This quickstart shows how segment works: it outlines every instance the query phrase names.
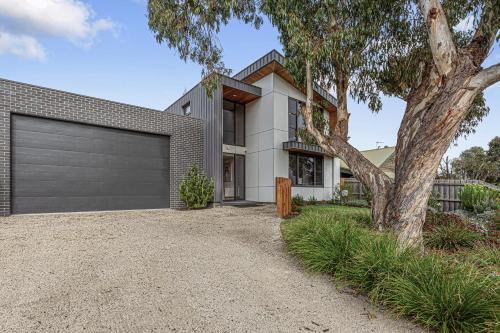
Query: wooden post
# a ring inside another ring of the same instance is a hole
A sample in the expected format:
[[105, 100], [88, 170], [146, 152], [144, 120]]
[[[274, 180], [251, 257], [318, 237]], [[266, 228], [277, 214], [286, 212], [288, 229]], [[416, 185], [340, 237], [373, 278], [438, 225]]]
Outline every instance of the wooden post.
[[278, 216], [282, 218], [289, 216], [291, 212], [291, 180], [287, 178], [280, 177], [276, 177], [275, 183], [276, 187], [275, 191], [277, 212]]

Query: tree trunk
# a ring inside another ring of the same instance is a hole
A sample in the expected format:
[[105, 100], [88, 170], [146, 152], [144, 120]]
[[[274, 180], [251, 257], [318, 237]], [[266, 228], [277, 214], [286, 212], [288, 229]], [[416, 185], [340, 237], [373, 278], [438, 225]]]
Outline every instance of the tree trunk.
[[[373, 192], [372, 213], [374, 227], [381, 230], [390, 228], [396, 232], [400, 246], [405, 247], [422, 247], [422, 230], [425, 219], [428, 200], [439, 164], [479, 92], [500, 79], [500, 66], [495, 65], [485, 70], [480, 70], [471, 57], [462, 57], [460, 61], [455, 61], [452, 67], [436, 66], [429, 68], [416, 89], [406, 97], [407, 107], [399, 130], [395, 156], [395, 180], [391, 180], [378, 168], [369, 161], [356, 149], [347, 142], [345, 132], [334, 132], [331, 136], [327, 136], [314, 127], [312, 116], [313, 94], [311, 65], [306, 61], [307, 98], [303, 113], [307, 129], [316, 138], [318, 143], [328, 154], [337, 156], [344, 160], [358, 180]], [[441, 70], [446, 70], [446, 75], [440, 74]]]
[[348, 76], [342, 71], [337, 69], [336, 73], [337, 83], [336, 81], [337, 99], [337, 114], [335, 128], [332, 129], [335, 133], [346, 141], [348, 140], [348, 128], [349, 116], [347, 102]]
[[425, 220], [427, 204], [439, 164], [470, 108], [479, 90], [469, 88], [470, 81], [478, 69], [470, 63], [466, 61], [458, 66], [444, 79], [433, 70], [415, 93], [409, 97], [406, 109], [398, 135], [396, 151], [394, 188], [384, 215], [385, 223], [390, 223], [397, 234], [401, 245], [421, 247], [422, 243], [422, 228]]

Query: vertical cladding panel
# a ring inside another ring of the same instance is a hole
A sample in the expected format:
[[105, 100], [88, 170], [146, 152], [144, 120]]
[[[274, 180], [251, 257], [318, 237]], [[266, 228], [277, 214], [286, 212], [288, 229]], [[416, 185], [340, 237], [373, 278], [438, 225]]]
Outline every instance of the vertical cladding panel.
[[215, 182], [215, 196], [214, 201], [218, 202], [222, 202], [222, 190], [223, 186], [222, 181], [222, 113], [222, 89], [218, 88], [210, 99], [205, 89], [200, 83], [192, 89], [166, 109], [167, 112], [178, 114], [182, 114], [182, 106], [189, 102], [191, 103], [191, 107], [192, 117], [204, 120], [205, 124], [205, 140], [204, 169], [208, 176], [212, 177]]
[[11, 113], [77, 122], [86, 124], [165, 135], [171, 136], [170, 187], [170, 195], [171, 207], [176, 208], [182, 207], [178, 190], [180, 179], [185, 173], [188, 167], [193, 164], [204, 165], [204, 125], [202, 121], [189, 117], [179, 116], [180, 112], [169, 113], [65, 92], [6, 80], [0, 79], [0, 214], [6, 215], [10, 214], [10, 131]]

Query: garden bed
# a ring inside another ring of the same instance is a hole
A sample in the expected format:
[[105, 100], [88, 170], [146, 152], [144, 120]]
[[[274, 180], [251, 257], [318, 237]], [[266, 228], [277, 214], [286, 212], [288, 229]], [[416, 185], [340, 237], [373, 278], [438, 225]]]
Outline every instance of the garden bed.
[[[370, 229], [371, 221], [369, 209], [328, 205], [303, 207], [301, 215], [283, 222], [282, 233], [290, 251], [300, 259], [310, 271], [332, 274], [335, 278], [345, 281], [353, 288], [369, 295], [374, 302], [384, 305], [399, 315], [407, 316], [426, 327], [443, 332], [498, 332], [500, 328], [499, 320], [500, 306], [500, 278], [498, 274], [500, 262], [500, 253], [498, 247], [482, 239], [483, 235], [463, 227], [457, 230], [437, 230], [435, 226], [426, 231], [425, 238], [429, 246], [423, 254], [413, 250], [399, 250], [395, 239], [392, 235], [379, 233]], [[448, 244], [441, 248], [435, 244]], [[454, 237], [460, 238], [456, 243]]]

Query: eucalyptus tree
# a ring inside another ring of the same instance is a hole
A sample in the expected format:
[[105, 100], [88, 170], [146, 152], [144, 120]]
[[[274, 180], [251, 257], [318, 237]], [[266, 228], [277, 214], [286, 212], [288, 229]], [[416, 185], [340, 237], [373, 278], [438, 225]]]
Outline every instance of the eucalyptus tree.
[[[379, 229], [391, 229], [396, 231], [402, 245], [420, 245], [427, 201], [440, 160], [451, 142], [461, 133], [471, 133], [475, 126], [488, 111], [482, 96], [483, 91], [500, 80], [500, 63], [486, 68], [481, 67], [499, 37], [500, 17], [500, 0], [399, 0], [370, 1], [366, 0], [218, 0], [148, 0], [149, 25], [159, 43], [167, 42], [168, 46], [177, 50], [181, 59], [188, 59], [203, 65], [206, 85], [210, 90], [215, 86], [217, 78], [213, 73], [229, 73], [222, 60], [222, 48], [216, 34], [232, 19], [238, 19], [259, 28], [265, 15], [278, 30], [287, 61], [287, 67], [306, 94], [306, 104], [302, 110], [308, 131], [325, 151], [344, 160], [358, 179], [373, 192], [372, 212], [374, 224]], [[395, 164], [395, 177], [392, 181], [348, 142], [348, 126], [349, 116], [347, 98], [349, 94], [355, 99], [366, 102], [375, 113], [381, 109], [380, 95], [396, 96], [407, 103], [398, 133]], [[336, 91], [338, 102], [336, 122], [328, 135], [316, 128], [313, 119], [313, 86], [315, 82]]]

